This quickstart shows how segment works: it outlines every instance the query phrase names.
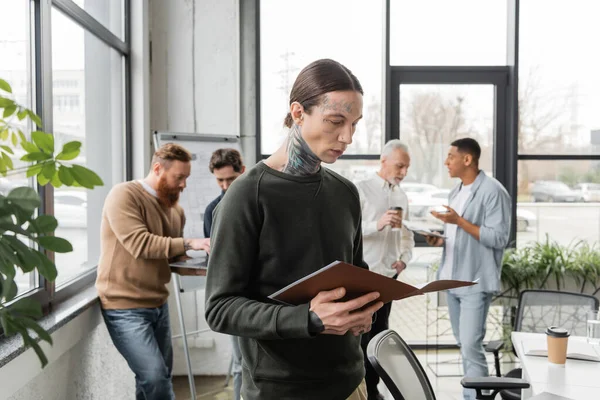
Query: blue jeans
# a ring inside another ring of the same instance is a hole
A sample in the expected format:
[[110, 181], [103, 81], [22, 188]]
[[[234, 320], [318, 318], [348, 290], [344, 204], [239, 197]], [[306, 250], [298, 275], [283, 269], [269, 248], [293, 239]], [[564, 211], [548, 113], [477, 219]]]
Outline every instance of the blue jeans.
[[233, 382], [234, 400], [241, 400], [242, 375], [242, 357], [240, 348], [238, 338], [237, 336], [231, 336], [232, 348], [233, 363], [232, 368]]
[[[483, 340], [485, 336], [486, 328], [486, 320], [492, 298], [492, 294], [482, 292], [463, 295], [457, 295], [447, 292], [448, 303], [451, 326], [455, 337], [460, 347], [463, 363], [464, 377], [484, 377], [489, 375], [488, 367], [483, 346]], [[476, 397], [476, 392], [472, 389], [464, 389], [463, 394], [465, 400], [474, 400]]]
[[124, 358], [135, 375], [136, 387], [136, 400], [174, 400], [175, 396], [173, 390], [171, 378], [173, 359], [168, 306], [166, 304], [157, 308], [141, 308], [117, 310], [102, 310], [103, 316], [114, 345]]

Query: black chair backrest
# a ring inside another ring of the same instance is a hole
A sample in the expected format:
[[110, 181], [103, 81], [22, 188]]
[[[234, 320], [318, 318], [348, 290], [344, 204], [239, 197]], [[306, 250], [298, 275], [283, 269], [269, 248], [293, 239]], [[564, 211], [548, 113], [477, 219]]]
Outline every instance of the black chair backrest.
[[410, 348], [396, 332], [392, 330], [385, 330], [372, 338], [367, 347], [367, 356], [370, 363], [386, 385], [395, 400], [435, 400], [435, 394], [428, 378], [418, 359]]
[[559, 326], [568, 329], [572, 335], [579, 336], [586, 336], [587, 312], [591, 310], [598, 310], [599, 302], [597, 298], [593, 296], [579, 293], [555, 291], [549, 290], [525, 290], [520, 293], [518, 310], [515, 322], [515, 331], [540, 333], [544, 332], [548, 326]]

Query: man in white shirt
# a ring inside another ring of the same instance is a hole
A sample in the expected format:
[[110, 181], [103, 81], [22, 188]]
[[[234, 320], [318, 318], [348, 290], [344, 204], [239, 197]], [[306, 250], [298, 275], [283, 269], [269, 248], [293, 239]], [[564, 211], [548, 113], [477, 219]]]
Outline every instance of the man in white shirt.
[[[362, 211], [363, 253], [364, 259], [369, 266], [370, 270], [395, 279], [406, 267], [411, 258], [414, 245], [413, 233], [405, 227], [399, 228], [402, 223], [408, 216], [408, 198], [399, 185], [406, 175], [410, 164], [410, 158], [407, 146], [398, 140], [390, 140], [384, 147], [381, 154], [381, 166], [379, 171], [370, 178], [357, 183]], [[366, 382], [369, 400], [376, 400], [383, 399], [376, 388], [380, 378], [372, 368], [366, 357], [367, 344], [371, 338], [389, 327], [389, 316], [391, 309], [391, 303], [387, 303], [377, 311], [375, 319], [370, 332], [363, 335], [361, 344], [365, 353]], [[391, 207], [401, 207], [401, 212], [390, 210]]]

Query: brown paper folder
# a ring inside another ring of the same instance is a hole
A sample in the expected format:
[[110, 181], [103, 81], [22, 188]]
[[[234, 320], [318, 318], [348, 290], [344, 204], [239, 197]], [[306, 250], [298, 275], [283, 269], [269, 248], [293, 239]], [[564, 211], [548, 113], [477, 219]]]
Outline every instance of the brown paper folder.
[[446, 280], [433, 281], [422, 285], [413, 286], [356, 266], [339, 261], [335, 261], [315, 272], [294, 282], [269, 296], [269, 298], [291, 305], [297, 305], [310, 302], [320, 291], [331, 290], [343, 286], [347, 292], [344, 300], [349, 300], [371, 292], [380, 292], [380, 297], [378, 301], [388, 302], [426, 293], [472, 285], [478, 283], [470, 281]]

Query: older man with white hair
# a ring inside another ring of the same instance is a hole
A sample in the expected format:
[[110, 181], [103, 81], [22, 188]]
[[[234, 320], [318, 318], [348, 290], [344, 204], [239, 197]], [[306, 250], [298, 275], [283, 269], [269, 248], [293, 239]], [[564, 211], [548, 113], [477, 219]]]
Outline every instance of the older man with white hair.
[[[402, 224], [402, 220], [408, 218], [408, 198], [399, 185], [406, 175], [410, 164], [410, 156], [407, 146], [399, 140], [391, 140], [384, 145], [380, 159], [381, 164], [379, 171], [370, 178], [357, 183], [362, 211], [362, 225], [364, 258], [372, 271], [395, 279], [406, 267], [411, 258], [414, 245], [413, 233]], [[362, 347], [365, 352], [369, 341], [372, 337], [389, 327], [389, 316], [391, 309], [391, 302], [383, 306], [376, 314], [376, 319], [369, 333], [364, 334], [362, 340]], [[377, 389], [379, 378], [368, 362], [365, 354], [366, 381], [369, 400], [383, 399]]]

